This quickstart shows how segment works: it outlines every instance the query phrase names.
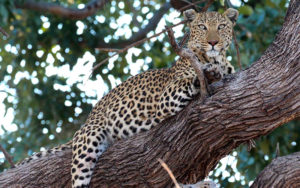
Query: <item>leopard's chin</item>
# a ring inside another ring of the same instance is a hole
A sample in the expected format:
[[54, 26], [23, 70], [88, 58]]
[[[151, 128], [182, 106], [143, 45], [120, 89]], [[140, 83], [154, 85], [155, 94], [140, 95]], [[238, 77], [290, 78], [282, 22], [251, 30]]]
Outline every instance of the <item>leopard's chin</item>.
[[209, 57], [215, 57], [219, 55], [219, 51], [214, 50], [210, 50], [206, 52], [206, 55]]

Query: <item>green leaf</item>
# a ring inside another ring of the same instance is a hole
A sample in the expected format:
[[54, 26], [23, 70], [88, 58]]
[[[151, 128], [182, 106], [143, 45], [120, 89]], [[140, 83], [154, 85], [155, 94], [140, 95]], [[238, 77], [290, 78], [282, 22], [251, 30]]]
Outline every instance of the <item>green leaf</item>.
[[240, 13], [244, 15], [249, 16], [252, 14], [253, 14], [253, 8], [251, 6], [245, 5], [238, 8], [238, 9]]
[[222, 7], [223, 5], [224, 7], [225, 0], [219, 0], [219, 1]]
[[3, 6], [0, 6], [0, 12], [1, 22], [3, 23], [7, 22], [8, 14], [8, 12], [5, 6], [1, 5]]

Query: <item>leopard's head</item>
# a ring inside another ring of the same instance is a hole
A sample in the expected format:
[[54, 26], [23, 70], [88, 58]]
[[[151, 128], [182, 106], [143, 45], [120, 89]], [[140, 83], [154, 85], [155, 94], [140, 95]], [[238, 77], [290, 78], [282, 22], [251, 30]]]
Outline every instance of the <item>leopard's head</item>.
[[195, 10], [191, 9], [185, 11], [184, 14], [185, 19], [188, 21], [188, 25], [190, 29], [190, 35], [188, 44], [188, 48], [199, 54], [200, 53], [205, 53], [209, 57], [213, 57], [217, 56], [221, 53], [225, 52], [228, 48], [231, 42], [232, 38], [232, 31], [238, 17], [238, 11], [229, 7], [223, 14], [216, 12], [209, 12], [197, 13]]

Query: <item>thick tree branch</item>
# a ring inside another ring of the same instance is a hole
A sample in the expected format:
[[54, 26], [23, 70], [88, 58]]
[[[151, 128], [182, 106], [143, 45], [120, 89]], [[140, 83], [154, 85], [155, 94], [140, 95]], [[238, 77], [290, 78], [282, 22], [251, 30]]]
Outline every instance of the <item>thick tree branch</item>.
[[275, 158], [257, 177], [253, 184], [252, 184], [251, 188], [260, 188], [281, 187], [300, 187], [300, 152], [298, 152], [293, 154], [282, 157]]
[[83, 9], [73, 8], [64, 7], [64, 6], [53, 3], [45, 2], [40, 2], [32, 0], [24, 0], [24, 2], [16, 0], [15, 0], [15, 4], [16, 8], [33, 10], [45, 13], [46, 12], [59, 16], [60, 16], [72, 19], [83, 19], [96, 13], [96, 11], [104, 8], [105, 4], [106, 4], [111, 1], [109, 0], [92, 0], [88, 3], [87, 3]]
[[[234, 148], [247, 141], [270, 133], [278, 127], [291, 120], [300, 116], [300, 21], [300, 0], [291, 0], [284, 25], [274, 41], [260, 59], [247, 69], [229, 76], [211, 86], [214, 95], [202, 102], [194, 100], [179, 114], [164, 121], [159, 125], [148, 132], [142, 133], [128, 139], [119, 141], [114, 144], [100, 157], [92, 179], [92, 187], [173, 187], [172, 182], [168, 175], [157, 161], [159, 157], [168, 164], [178, 182], [185, 183], [194, 183], [205, 178], [211, 170], [215, 168], [219, 160], [230, 153]], [[70, 187], [70, 171], [71, 151], [67, 150], [54, 155], [48, 156], [13, 169], [8, 170], [0, 175], [0, 187], [11, 187], [15, 186], [30, 187]]]

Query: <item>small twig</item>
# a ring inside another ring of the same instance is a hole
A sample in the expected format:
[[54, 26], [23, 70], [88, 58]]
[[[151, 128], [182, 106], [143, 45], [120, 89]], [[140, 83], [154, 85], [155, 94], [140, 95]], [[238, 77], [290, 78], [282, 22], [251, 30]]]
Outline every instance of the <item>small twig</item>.
[[[216, 184], [212, 181], [202, 181], [198, 182], [195, 184], [186, 184], [188, 185], [180, 184], [178, 183], [173, 173], [165, 162], [160, 159], [158, 159], [158, 160], [163, 168], [166, 170], [173, 182], [175, 184], [175, 188], [216, 188]], [[196, 177], [195, 180], [193, 181], [196, 181]]]
[[203, 72], [201, 63], [198, 60], [194, 53], [189, 49], [185, 48], [186, 49], [182, 49], [179, 54], [181, 57], [185, 57], [185, 58], [189, 59], [190, 62], [195, 71], [200, 83], [200, 95], [201, 93], [200, 100], [203, 101], [208, 95], [208, 93], [206, 80]]
[[[193, 3], [189, 2], [189, 5], [187, 5], [179, 9], [178, 11], [183, 11], [198, 4], [202, 3], [208, 0], [200, 0], [202, 1], [197, 1]], [[206, 6], [205, 7], [200, 10], [203, 11], [204, 11], [204, 9]], [[208, 7], [209, 7], [211, 3], [210, 3]], [[184, 1], [187, 2], [189, 1]]]
[[207, 10], [214, 1], [215, 0], [210, 0], [206, 3], [205, 7], [202, 8], [201, 12], [206, 12]]
[[181, 40], [178, 45], [179, 45], [180, 48], [184, 47], [183, 46], [186, 42], [189, 37], [189, 34], [191, 33], [187, 32], [186, 32]]
[[158, 160], [161, 165], [167, 172], [175, 185], [175, 188], [181, 188], [176, 179], [174, 175], [170, 169], [165, 162], [160, 159], [158, 159]]
[[117, 54], [120, 50], [121, 49], [107, 48], [95, 48], [98, 50], [108, 52], [117, 52]]
[[[240, 69], [241, 71], [242, 69], [242, 67], [240, 57], [239, 46], [237, 42], [236, 36], [234, 31], [233, 29], [232, 33], [235, 47], [237, 55], [237, 62]], [[224, 3], [224, 8], [227, 9], [228, 7], [232, 7], [232, 5], [230, 1], [226, 1], [226, 3]], [[226, 4], [227, 2], [228, 6]]]
[[[189, 3], [189, 5], [187, 5], [179, 9], [178, 11], [183, 11], [198, 4], [202, 3], [208, 0], [203, 0], [201, 1], [197, 1], [193, 3], [187, 1], [183, 1]], [[208, 11], [207, 10], [211, 4], [212, 4], [214, 0], [209, 0], [211, 1], [208, 1], [206, 5], [201, 9], [201, 13], [202, 12]]]
[[276, 153], [275, 158], [280, 157], [280, 151], [279, 142], [277, 142], [276, 147]]
[[9, 35], [4, 29], [0, 27], [0, 32], [5, 36], [6, 36], [8, 39]]
[[189, 5], [186, 5], [183, 7], [177, 10], [179, 11], [183, 11], [191, 7], [195, 7], [193, 8], [197, 10], [198, 9], [196, 5], [199, 3], [203, 2], [206, 0], [194, 2], [191, 2], [187, 0], [180, 0], [182, 1], [188, 4]]
[[13, 157], [3, 148], [1, 144], [0, 145], [0, 149], [3, 153], [6, 159], [10, 164], [13, 169], [15, 166], [13, 162]]
[[[101, 48], [103, 49], [99, 48], [102, 50], [110, 52], [115, 52], [114, 54], [106, 58], [92, 68], [92, 73], [98, 68], [106, 62], [111, 58], [119, 54], [123, 53], [129, 49], [130, 48], [136, 46], [145, 42], [146, 41], [150, 40], [150, 39], [158, 36], [167, 31], [166, 29], [158, 33], [153, 35], [150, 37], [142, 39], [129, 45], [122, 49], [116, 50], [118, 49]], [[201, 0], [203, 1], [198, 1], [190, 4], [178, 10], [182, 10], [191, 6], [193, 6], [199, 3], [205, 2], [205, 0]], [[209, 0], [205, 7], [200, 11], [206, 11], [209, 6], [210, 6], [213, 1], [214, 0]], [[172, 28], [182, 24], [186, 23], [186, 20], [184, 20], [172, 26], [169, 27]], [[180, 42], [181, 45], [185, 42], [188, 36], [188, 33], [187, 36], [184, 36], [183, 41], [184, 42]]]
[[242, 70], [242, 67], [240, 57], [239, 47], [237, 41], [236, 36], [234, 30], [232, 31], [233, 35], [234, 44], [235, 46], [237, 55], [237, 59], [240, 70]]
[[252, 139], [251, 139], [247, 141], [247, 149], [249, 153], [253, 148], [256, 148], [256, 144], [254, 140]]
[[204, 74], [202, 69], [202, 65], [199, 61], [195, 55], [191, 50], [187, 48], [183, 48], [179, 47], [175, 40], [173, 31], [171, 28], [167, 28], [168, 35], [171, 45], [174, 50], [181, 58], [185, 58], [188, 59], [195, 71], [200, 83], [200, 100], [202, 101], [208, 96], [207, 85]]
[[179, 54], [182, 49], [177, 43], [175, 39], [173, 30], [169, 27], [166, 27], [166, 28], [168, 35], [170, 43], [172, 47], [176, 53], [176, 54], [180, 55]]
[[[118, 52], [117, 52], [103, 60], [95, 66], [92, 68], [92, 72], [94, 71], [106, 62], [111, 58], [117, 55], [126, 51], [130, 48], [136, 46], [145, 42], [146, 41], [150, 40], [150, 39], [158, 36], [167, 31], [166, 29], [165, 29], [160, 32], [151, 36], [152, 37], [145, 38], [136, 42], [133, 43], [129, 45], [122, 49], [118, 50]], [[184, 20], [172, 26], [169, 27], [172, 28], [185, 23], [186, 21]]]

